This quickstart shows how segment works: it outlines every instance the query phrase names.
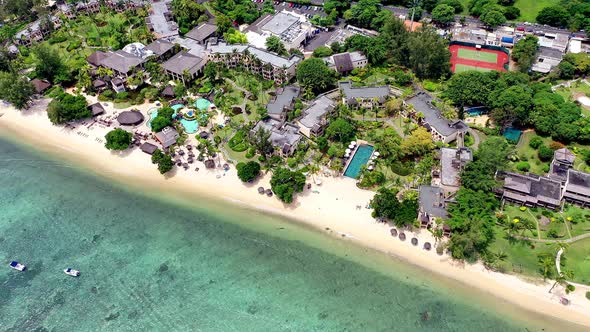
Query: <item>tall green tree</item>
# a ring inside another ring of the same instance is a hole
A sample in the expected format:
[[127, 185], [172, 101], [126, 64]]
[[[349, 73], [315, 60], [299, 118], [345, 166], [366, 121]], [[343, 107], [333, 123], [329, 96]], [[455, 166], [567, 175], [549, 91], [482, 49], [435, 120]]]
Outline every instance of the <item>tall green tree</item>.
[[283, 56], [289, 55], [283, 43], [279, 37], [275, 36], [271, 36], [266, 39], [265, 45], [268, 51], [276, 53]]
[[110, 131], [105, 135], [106, 142], [105, 147], [110, 150], [126, 150], [131, 145], [133, 136], [132, 133], [129, 132], [120, 128], [115, 129]]
[[277, 197], [282, 201], [288, 204], [292, 203], [294, 198], [294, 194], [303, 191], [306, 179], [304, 175], [299, 171], [294, 172], [289, 170], [285, 168], [279, 167], [274, 171], [270, 181], [271, 186], [272, 190]]
[[356, 130], [353, 124], [349, 121], [343, 118], [338, 118], [332, 121], [331, 121], [327, 128], [325, 132], [327, 137], [333, 140], [338, 141], [343, 143], [347, 143], [351, 141], [355, 136]]
[[64, 62], [61, 58], [58, 52], [45, 45], [40, 45], [33, 49], [33, 53], [35, 61], [35, 73], [38, 78], [45, 79], [53, 83], [57, 83], [69, 81], [71, 78], [67, 68]]
[[336, 80], [336, 72], [330, 69], [322, 59], [315, 58], [311, 58], [302, 61], [298, 66], [296, 72], [297, 81], [300, 83], [303, 88], [309, 88], [315, 95], [326, 91], [334, 85]]
[[448, 49], [448, 42], [440, 37], [435, 30], [427, 27], [415, 33], [411, 33], [408, 44], [410, 55], [408, 59], [408, 65], [416, 74], [416, 76], [422, 79], [427, 78], [436, 79], [450, 75], [450, 52]]
[[528, 35], [523, 39], [519, 40], [515, 45], [512, 52], [512, 58], [518, 65], [519, 70], [522, 72], [528, 72], [532, 66], [534, 62], [535, 58], [538, 48], [538, 38], [533, 35]]
[[438, 4], [432, 11], [432, 20], [437, 23], [443, 25], [448, 25], [449, 23], [454, 22], [454, 15], [455, 13], [454, 8], [448, 5], [444, 4]]
[[0, 99], [4, 100], [12, 104], [16, 109], [25, 109], [32, 98], [35, 92], [34, 88], [29, 81], [15, 73], [0, 72]]
[[62, 124], [71, 121], [90, 117], [92, 114], [88, 107], [87, 102], [85, 97], [77, 95], [73, 95], [66, 93], [64, 93], [54, 99], [49, 103], [47, 111], [48, 117], [53, 124]]

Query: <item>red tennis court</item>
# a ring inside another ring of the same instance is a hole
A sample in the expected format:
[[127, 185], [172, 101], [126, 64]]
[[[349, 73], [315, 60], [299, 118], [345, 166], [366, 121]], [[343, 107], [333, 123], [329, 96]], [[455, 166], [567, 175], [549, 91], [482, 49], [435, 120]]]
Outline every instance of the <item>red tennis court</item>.
[[[474, 70], [494, 70], [502, 72], [506, 71], [504, 65], [508, 63], [509, 59], [507, 54], [501, 51], [473, 47], [460, 45], [451, 45], [449, 49], [451, 53], [451, 69], [453, 73], [463, 71], [467, 68], [470, 68]], [[493, 63], [488, 60], [495, 55], [497, 62]], [[477, 55], [481, 54], [481, 58]], [[486, 54], [482, 54], [480, 53], [488, 53]]]

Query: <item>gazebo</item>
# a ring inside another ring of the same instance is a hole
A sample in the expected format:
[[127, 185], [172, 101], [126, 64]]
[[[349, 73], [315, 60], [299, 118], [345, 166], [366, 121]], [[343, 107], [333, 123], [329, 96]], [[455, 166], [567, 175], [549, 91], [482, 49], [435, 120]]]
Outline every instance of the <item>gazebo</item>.
[[121, 125], [132, 126], [138, 125], [144, 121], [144, 117], [142, 113], [138, 111], [122, 111], [117, 118], [117, 120]]

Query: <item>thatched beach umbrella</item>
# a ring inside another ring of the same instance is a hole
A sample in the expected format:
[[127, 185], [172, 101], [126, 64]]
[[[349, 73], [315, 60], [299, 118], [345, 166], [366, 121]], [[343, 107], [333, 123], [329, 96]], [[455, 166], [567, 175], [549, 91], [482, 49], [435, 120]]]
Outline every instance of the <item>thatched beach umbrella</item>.
[[185, 154], [184, 150], [180, 149], [178, 152], [180, 156], [181, 154], [181, 156], [185, 155]]
[[414, 238], [411, 239], [411, 241], [412, 245], [417, 246], [418, 244], [418, 239], [414, 237]]
[[200, 138], [205, 139], [206, 139], [210, 136], [209, 135], [206, 131], [201, 131], [199, 134]]
[[398, 233], [397, 229], [393, 228], [390, 230], [391, 235], [394, 237], [395, 237], [399, 234]]
[[268, 197], [272, 197], [273, 195], [273, 193], [271, 189], [266, 189], [266, 190], [265, 192]]
[[188, 155], [188, 157], [193, 158], [195, 157], [195, 154], [191, 152], [189, 152]]
[[400, 237], [398, 238], [402, 241], [405, 241], [406, 237], [405, 233], [401, 232], [400, 232], [398, 237]]
[[223, 166], [223, 169], [226, 171], [230, 169], [230, 168], [229, 164], [225, 163]]
[[264, 187], [260, 186], [262, 187], [258, 187], [258, 193], [260, 194], [264, 194], [265, 192], [265, 191]]
[[183, 163], [182, 165], [185, 170], [189, 168], [189, 167], [188, 163]]
[[176, 159], [175, 162], [175, 163], [177, 166], [181, 166], [182, 164], [181, 160], [180, 159]]
[[207, 168], [212, 169], [210, 168], [215, 168], [215, 164], [214, 160], [210, 159], [209, 159], [204, 162], [204, 163], [206, 167]]
[[430, 243], [428, 242], [426, 242], [423, 247], [425, 250], [430, 251], [432, 247]]
[[195, 160], [191, 157], [189, 157], [187, 161], [189, 164], [192, 164], [194, 161]]
[[186, 147], [189, 151], [192, 150], [193, 146], [192, 148], [192, 145], [187, 145]]

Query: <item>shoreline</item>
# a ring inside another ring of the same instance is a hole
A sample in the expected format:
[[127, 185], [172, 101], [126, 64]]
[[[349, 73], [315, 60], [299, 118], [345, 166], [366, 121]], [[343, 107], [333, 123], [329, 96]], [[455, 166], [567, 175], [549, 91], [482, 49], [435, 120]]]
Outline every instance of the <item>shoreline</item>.
[[[80, 126], [74, 130], [52, 125], [42, 110], [20, 112], [10, 107], [0, 106], [0, 134], [29, 146], [68, 160], [101, 176], [135, 188], [180, 195], [205, 196], [247, 208], [284, 217], [353, 242], [395, 257], [400, 260], [475, 288], [523, 308], [528, 311], [548, 316], [571, 323], [590, 327], [590, 301], [585, 298], [585, 292], [590, 290], [589, 286], [579, 286], [574, 293], [567, 296], [572, 302], [569, 306], [560, 305], [559, 299], [564, 293], [563, 287], [556, 287], [553, 294], [547, 293], [553, 283], [537, 279], [535, 285], [524, 277], [487, 271], [480, 263], [471, 265], [454, 262], [448, 255], [438, 256], [434, 250], [429, 252], [420, 248], [425, 241], [434, 242], [432, 236], [425, 230], [416, 235], [419, 240], [419, 246], [413, 247], [409, 240], [403, 242], [389, 234], [389, 226], [375, 222], [371, 216], [371, 210], [364, 208], [374, 193], [357, 188], [354, 180], [345, 178], [321, 177], [323, 184], [299, 194], [293, 204], [288, 206], [280, 202], [276, 198], [258, 194], [256, 188], [260, 186], [269, 187], [270, 174], [266, 174], [254, 184], [243, 184], [238, 178], [233, 165], [227, 173], [220, 169], [208, 170], [199, 163], [200, 171], [176, 169], [172, 176], [161, 176], [148, 157], [137, 148], [121, 153], [112, 153], [96, 140], [109, 130], [95, 126], [90, 129]], [[362, 206], [361, 210], [356, 209], [357, 204]]]

